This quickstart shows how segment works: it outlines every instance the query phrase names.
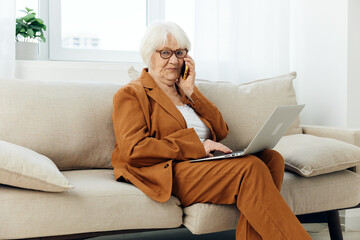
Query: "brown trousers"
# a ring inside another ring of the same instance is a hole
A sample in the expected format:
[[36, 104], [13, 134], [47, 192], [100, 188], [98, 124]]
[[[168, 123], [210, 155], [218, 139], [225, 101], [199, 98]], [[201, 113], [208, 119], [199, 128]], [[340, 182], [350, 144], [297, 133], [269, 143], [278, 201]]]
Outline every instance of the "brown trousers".
[[242, 212], [236, 230], [236, 240], [284, 240], [307, 240], [311, 238], [302, 226], [285, 201], [280, 194], [280, 190], [283, 179], [284, 169], [284, 161], [281, 155], [277, 152], [273, 150], [266, 150], [256, 155], [249, 155], [243, 158], [193, 163], [185, 162], [178, 162], [174, 164], [173, 194], [179, 198], [183, 206], [188, 206], [194, 203], [237, 204], [237, 208]]

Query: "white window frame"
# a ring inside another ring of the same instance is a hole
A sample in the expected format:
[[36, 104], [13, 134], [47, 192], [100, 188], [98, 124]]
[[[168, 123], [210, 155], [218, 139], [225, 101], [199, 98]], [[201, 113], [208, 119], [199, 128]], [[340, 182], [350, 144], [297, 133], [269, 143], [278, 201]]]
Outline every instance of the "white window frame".
[[[49, 27], [49, 59], [51, 60], [74, 61], [93, 61], [116, 62], [142, 62], [141, 58], [138, 51], [127, 51], [109, 50], [87, 49], [62, 48], [61, 23], [61, 0], [52, 0], [48, 3], [49, 5]], [[164, 0], [147, 0], [147, 25], [153, 21], [160, 19], [164, 19], [164, 14], [165, 4]]]
[[44, 36], [46, 40], [46, 42], [44, 43], [40, 43], [39, 46], [39, 60], [48, 60], [49, 58], [49, 40], [50, 42], [49, 33], [49, 1], [47, 0], [38, 0], [39, 15], [41, 19], [43, 19], [45, 24], [47, 25], [47, 31], [44, 31]]

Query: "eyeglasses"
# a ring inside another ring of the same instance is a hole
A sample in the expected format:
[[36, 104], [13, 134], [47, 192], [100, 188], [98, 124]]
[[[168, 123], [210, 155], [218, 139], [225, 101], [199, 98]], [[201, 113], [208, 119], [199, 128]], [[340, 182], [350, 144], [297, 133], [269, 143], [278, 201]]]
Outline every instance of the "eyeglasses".
[[175, 56], [180, 59], [183, 59], [187, 54], [188, 50], [186, 49], [178, 49], [173, 51], [169, 49], [165, 49], [163, 50], [156, 50], [156, 52], [159, 52], [161, 58], [165, 59], [169, 59], [175, 52]]

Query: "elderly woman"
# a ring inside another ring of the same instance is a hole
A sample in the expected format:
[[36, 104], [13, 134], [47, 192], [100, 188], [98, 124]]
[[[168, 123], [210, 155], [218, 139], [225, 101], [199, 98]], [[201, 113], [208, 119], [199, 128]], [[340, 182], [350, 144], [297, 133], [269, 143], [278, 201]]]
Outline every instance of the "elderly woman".
[[[148, 68], [144, 68], [139, 78], [121, 88], [114, 97], [113, 121], [116, 143], [112, 158], [116, 180], [130, 182], [155, 201], [166, 202], [172, 194], [178, 197], [184, 207], [197, 203], [236, 204], [241, 213], [236, 233], [236, 239], [302, 240], [311, 239], [279, 193], [283, 178], [284, 161], [280, 154], [272, 150], [266, 150], [255, 155], [250, 155], [237, 159], [230, 159], [192, 163], [187, 160], [208, 156], [215, 150], [227, 153], [232, 152], [229, 148], [218, 142], [226, 137], [229, 131], [228, 127], [218, 109], [195, 86], [195, 62], [188, 54], [190, 43], [188, 37], [178, 25], [168, 22], [158, 22], [148, 27], [141, 46], [141, 55]], [[183, 63], [189, 67], [188, 79], [184, 80], [180, 73]]]

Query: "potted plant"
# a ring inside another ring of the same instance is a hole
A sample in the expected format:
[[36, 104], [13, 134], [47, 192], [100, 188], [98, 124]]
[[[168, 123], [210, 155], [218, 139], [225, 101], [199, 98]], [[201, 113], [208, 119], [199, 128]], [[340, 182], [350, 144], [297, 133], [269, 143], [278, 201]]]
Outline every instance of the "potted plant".
[[46, 26], [42, 19], [36, 17], [34, 10], [26, 7], [25, 10], [19, 10], [27, 14], [24, 16], [16, 19], [16, 31], [15, 35], [16, 43], [16, 58], [23, 60], [33, 60], [38, 58], [38, 42], [45, 42], [46, 40], [44, 36], [44, 31], [46, 31]]

